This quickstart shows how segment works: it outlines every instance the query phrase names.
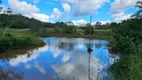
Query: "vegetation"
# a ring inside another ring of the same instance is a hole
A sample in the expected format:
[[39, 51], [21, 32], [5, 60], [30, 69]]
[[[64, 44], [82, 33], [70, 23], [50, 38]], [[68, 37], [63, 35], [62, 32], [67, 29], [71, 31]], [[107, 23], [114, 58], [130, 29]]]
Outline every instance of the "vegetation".
[[[104, 29], [102, 30], [95, 30], [95, 27], [88, 24], [82, 29], [82, 28], [76, 26], [70, 25], [65, 24], [67, 23], [62, 22], [50, 23], [46, 22], [42, 22], [35, 19], [26, 17], [19, 14], [12, 14], [12, 12], [10, 8], [7, 8], [7, 11], [5, 13], [1, 14], [0, 15], [0, 38], [1, 36], [0, 40], [1, 44], [0, 45], [1, 52], [11, 49], [16, 48], [22, 48], [33, 45], [32, 43], [33, 38], [46, 37], [50, 36], [59, 37], [70, 37], [68, 38], [77, 37], [81, 37], [88, 38], [89, 33], [92, 34], [91, 38], [104, 39], [110, 39], [111, 37], [111, 30], [104, 30], [108, 28], [106, 28], [102, 27], [98, 29]], [[101, 33], [106, 33], [106, 35], [105, 35]], [[97, 27], [104, 26], [102, 25], [101, 25]], [[0, 9], [1, 10], [3, 7], [0, 8]]]
[[69, 25], [69, 26], [66, 24], [62, 22], [58, 22], [56, 23], [55, 24], [54, 31], [55, 33], [59, 33], [62, 34], [60, 33], [65, 34], [71, 34], [75, 32], [76, 32], [76, 27], [72, 25]]
[[140, 9], [136, 14], [132, 15], [132, 17], [137, 18], [141, 18], [142, 17], [141, 12], [142, 14], [142, 1], [138, 1], [135, 7]]
[[142, 31], [141, 33], [142, 29], [142, 18], [134, 18], [136, 19], [132, 19], [124, 21], [123, 22], [118, 24], [114, 23], [110, 26], [113, 27], [113, 33], [114, 31], [113, 36], [114, 42], [116, 47], [115, 47], [118, 52], [119, 54], [120, 52], [120, 61], [113, 64], [110, 69], [112, 73], [113, 73], [116, 80], [141, 80], [142, 78]]
[[85, 30], [85, 34], [94, 34], [95, 33], [94, 26], [93, 28], [90, 24], [86, 24]]
[[35, 42], [34, 39], [32, 39], [28, 37], [21, 37], [23, 38], [18, 37], [14, 37], [14, 36], [10, 34], [6, 34], [6, 36], [4, 38], [0, 37], [0, 52], [3, 52], [10, 49], [14, 49], [25, 48], [33, 46], [45, 45], [42, 43], [38, 44], [38, 43], [33, 43], [33, 40]]

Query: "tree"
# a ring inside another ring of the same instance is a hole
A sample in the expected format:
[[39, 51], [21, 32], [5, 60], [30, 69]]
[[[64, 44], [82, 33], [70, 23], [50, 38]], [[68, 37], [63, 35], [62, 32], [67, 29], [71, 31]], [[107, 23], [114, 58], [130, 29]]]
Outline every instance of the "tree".
[[101, 22], [97, 22], [96, 25], [97, 28], [101, 26]]
[[137, 18], [141, 18], [142, 17], [141, 12], [142, 14], [142, 1], [138, 1], [135, 7], [140, 9], [138, 12], [133, 15], [132, 16], [132, 17]]
[[9, 8], [8, 7], [6, 12], [10, 14], [12, 13], [12, 10]]
[[94, 34], [95, 32], [94, 27], [93, 29], [93, 25], [92, 27], [89, 23], [87, 25], [86, 23], [85, 32], [86, 36], [88, 34]]

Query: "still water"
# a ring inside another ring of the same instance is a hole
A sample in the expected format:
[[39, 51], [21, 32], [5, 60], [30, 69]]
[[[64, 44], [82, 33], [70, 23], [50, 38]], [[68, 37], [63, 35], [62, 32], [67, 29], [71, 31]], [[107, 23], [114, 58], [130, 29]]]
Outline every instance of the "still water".
[[113, 64], [115, 60], [115, 57], [109, 53], [109, 51], [107, 47], [108, 42], [104, 40], [91, 40], [90, 42], [90, 46], [93, 50], [92, 52], [88, 52], [87, 50], [89, 46], [89, 40], [87, 39], [80, 38], [68, 39], [64, 38], [60, 38], [48, 37], [50, 38], [45, 38], [41, 39], [47, 44], [43, 47], [42, 47], [28, 51], [26, 54], [16, 55], [16, 57], [0, 59], [0, 66], [3, 70], [3, 72], [6, 71], [8, 75], [8, 76], [12, 77], [18, 77], [17, 80], [21, 78], [23, 80], [99, 80], [101, 79], [108, 80], [108, 70], [107, 70], [111, 64]]

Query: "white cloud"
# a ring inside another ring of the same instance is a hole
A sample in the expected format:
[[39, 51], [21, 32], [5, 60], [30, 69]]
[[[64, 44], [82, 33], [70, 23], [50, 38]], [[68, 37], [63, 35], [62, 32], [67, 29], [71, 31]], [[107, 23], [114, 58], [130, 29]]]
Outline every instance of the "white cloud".
[[131, 15], [130, 14], [126, 14], [122, 12], [121, 13], [115, 14], [112, 15], [113, 21], [116, 22], [120, 22], [124, 20], [129, 19]]
[[69, 7], [71, 6], [65, 3], [63, 3], [62, 6], [63, 7], [65, 12], [70, 12], [71, 7]]
[[25, 64], [25, 68], [28, 69], [32, 68], [31, 67], [31, 65], [29, 64]]
[[72, 5], [72, 12], [73, 16], [78, 16], [89, 15], [93, 13], [102, 6], [105, 2], [109, 2], [109, 0], [62, 0], [63, 3], [71, 3]]
[[[130, 18], [131, 14], [127, 14], [123, 11], [129, 10], [127, 9], [132, 8], [136, 5], [137, 1], [140, 1], [138, 0], [127, 0], [129, 1], [123, 0], [115, 0], [112, 4], [111, 2], [111, 6], [110, 13], [112, 13], [112, 18], [114, 22], [121, 22], [122, 21]], [[142, 1], [142, 0], [139, 0], [141, 1]]]
[[[10, 7], [14, 13], [22, 14], [23, 15], [27, 17], [36, 19], [43, 22], [49, 22], [49, 16], [48, 15], [39, 13], [39, 11], [40, 9], [35, 6], [37, 5], [32, 5], [24, 1], [20, 2], [22, 1], [16, 0], [8, 0], [8, 2], [10, 6]], [[34, 0], [34, 2], [40, 1], [38, 0]]]
[[51, 19], [57, 19], [57, 20], [61, 19], [62, 13], [56, 8], [54, 8], [54, 9], [50, 16]]
[[[111, 23], [112, 22], [108, 20], [106, 21], [97, 21], [100, 22], [101, 22], [102, 26], [103, 25], [107, 23]], [[96, 24], [97, 22], [93, 22], [92, 25]]]
[[22, 14], [27, 17], [36, 19], [37, 20], [44, 22], [49, 22], [49, 16], [45, 14], [36, 13], [33, 13], [29, 14]]
[[64, 63], [70, 60], [70, 54], [69, 53], [65, 53], [62, 59], [63, 64]]
[[[63, 78], [65, 80], [72, 80], [73, 78], [73, 77], [78, 80], [88, 80], [88, 65], [85, 64], [88, 62], [88, 57], [89, 57], [87, 53], [83, 53], [79, 51], [79, 52], [76, 51], [72, 53], [72, 61], [67, 63], [61, 64], [55, 64], [51, 65], [51, 67], [55, 72], [59, 74], [59, 76]], [[90, 65], [90, 69], [91, 69], [90, 73], [90, 77], [94, 79], [94, 80], [98, 80], [97, 79], [98, 76], [100, 79], [100, 75], [99, 77], [98, 74], [101, 70], [103, 73], [102, 68], [103, 70], [103, 65], [101, 64], [97, 58], [92, 56], [91, 58]], [[95, 62], [96, 64], [93, 63]], [[99, 72], [98, 70], [99, 68]]]
[[[37, 51], [35, 50], [31, 52], [29, 52], [29, 54], [22, 55], [17, 57], [18, 58], [14, 58], [10, 59], [9, 63], [13, 66], [16, 66], [20, 64], [21, 63], [27, 63], [28, 61], [35, 60], [39, 55], [40, 54], [35, 52]], [[26, 57], [29, 55], [30, 53], [30, 57]], [[34, 54], [31, 54], [32, 53]]]
[[87, 21], [86, 21], [82, 19], [80, 20], [75, 20], [71, 21], [75, 24], [73, 25], [82, 26], [87, 24]]
[[46, 74], [46, 70], [41, 66], [40, 65], [38, 62], [34, 62], [34, 67], [40, 71], [41, 73]]
[[[122, 12], [126, 10], [135, 6], [137, 1], [140, 1], [138, 0], [116, 0], [112, 3], [111, 4], [111, 8], [110, 12], [112, 13], [116, 13], [114, 14]], [[139, 0], [141, 1], [142, 1], [142, 0]]]
[[10, 8], [11, 8], [13, 12], [18, 13], [24, 14], [37, 13], [39, 12], [39, 8], [36, 7], [36, 5], [32, 5], [27, 3], [28, 2], [23, 1], [21, 2], [18, 0], [8, 0], [8, 2], [10, 6]]
[[0, 5], [1, 9], [0, 10], [0, 14], [7, 14], [8, 8], [4, 5]]
[[[40, 52], [44, 52], [48, 51], [49, 46], [47, 45], [43, 47], [41, 47], [32, 51], [30, 51], [26, 54], [22, 55], [20, 55], [15, 58], [10, 59], [9, 63], [13, 66], [16, 66], [20, 64], [21, 63], [27, 63], [32, 60], [35, 60], [39, 57], [40, 53]], [[29, 68], [29, 66], [30, 65], [26, 66], [28, 65], [25, 65], [26, 68]], [[31, 57], [28, 57], [29, 56]]]
[[107, 20], [109, 21], [100, 21], [102, 24], [111, 23], [111, 21]]

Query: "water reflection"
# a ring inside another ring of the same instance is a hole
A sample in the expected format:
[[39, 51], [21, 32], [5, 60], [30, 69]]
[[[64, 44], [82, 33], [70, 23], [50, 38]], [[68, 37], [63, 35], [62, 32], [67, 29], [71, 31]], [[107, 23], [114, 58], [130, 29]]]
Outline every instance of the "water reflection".
[[[13, 70], [14, 69], [15, 69], [24, 73], [24, 80], [97, 80], [105, 78], [108, 76], [107, 73], [107, 67], [110, 67], [107, 65], [112, 65], [115, 60], [115, 58], [109, 54], [107, 47], [106, 48], [107, 41], [99, 40], [91, 40], [89, 43], [89, 40], [80, 38], [73, 39], [59, 38], [45, 38], [41, 40], [44, 40], [46, 43], [47, 44], [43, 47], [29, 51], [25, 54], [21, 55], [18, 55], [14, 58], [10, 58], [0, 59], [0, 66], [4, 67], [6, 65]], [[94, 51], [89, 51], [88, 53], [88, 48], [90, 48]], [[5, 60], [6, 64], [2, 61]]]

